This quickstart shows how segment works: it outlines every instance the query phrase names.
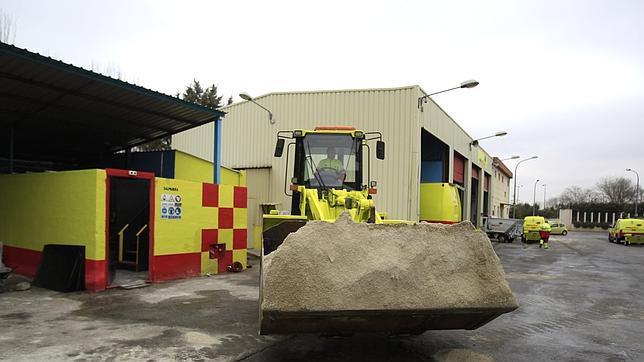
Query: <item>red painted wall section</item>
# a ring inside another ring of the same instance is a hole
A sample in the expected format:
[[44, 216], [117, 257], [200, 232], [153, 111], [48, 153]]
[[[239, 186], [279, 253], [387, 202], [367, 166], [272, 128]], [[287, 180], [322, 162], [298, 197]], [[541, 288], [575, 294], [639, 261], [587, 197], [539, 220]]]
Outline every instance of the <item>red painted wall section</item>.
[[3, 250], [4, 263], [9, 267], [14, 268], [14, 273], [33, 278], [36, 274], [42, 257], [42, 252], [29, 249], [22, 248], [4, 245]]
[[[35, 277], [42, 258], [42, 252], [33, 250], [9, 246], [3, 246], [3, 255], [5, 264], [15, 269], [14, 272], [31, 278]], [[107, 277], [106, 270], [106, 263], [104, 260], [100, 261], [85, 259], [85, 289], [91, 291], [101, 291], [105, 289]]]
[[105, 290], [107, 283], [107, 262], [104, 260], [95, 260], [85, 259], [85, 286], [86, 290], [97, 292], [100, 291]]
[[201, 274], [201, 255], [198, 253], [192, 253], [168, 255], [154, 256], [153, 259], [155, 266], [155, 271], [151, 280], [154, 282], [164, 281], [182, 278], [198, 276]]

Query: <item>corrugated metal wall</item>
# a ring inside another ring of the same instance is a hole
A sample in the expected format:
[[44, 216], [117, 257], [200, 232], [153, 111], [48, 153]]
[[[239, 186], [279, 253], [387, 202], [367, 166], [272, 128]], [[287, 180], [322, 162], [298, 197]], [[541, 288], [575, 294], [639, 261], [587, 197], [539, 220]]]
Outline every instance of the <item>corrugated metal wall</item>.
[[[489, 154], [485, 162], [481, 162], [478, 147], [468, 147], [472, 139], [456, 122], [431, 100], [424, 107], [424, 113], [417, 108], [417, 99], [425, 93], [417, 86], [400, 88], [286, 93], [273, 93], [256, 98], [256, 101], [272, 111], [274, 115], [275, 124], [270, 124], [266, 112], [250, 102], [243, 102], [222, 108], [227, 114], [222, 123], [222, 165], [235, 168], [256, 168], [271, 167], [270, 178], [270, 194], [267, 200], [258, 200], [258, 202], [282, 202], [281, 208], [290, 208], [290, 198], [284, 194], [285, 157], [275, 160], [273, 153], [277, 131], [304, 128], [312, 129], [317, 125], [350, 125], [366, 131], [381, 131], [387, 146], [386, 161], [377, 161], [372, 153], [372, 179], [379, 182], [379, 191], [375, 198], [379, 210], [387, 212], [391, 218], [418, 219], [419, 204], [420, 156], [421, 126], [450, 146], [450, 154], [455, 150], [489, 173], [493, 173]], [[173, 136], [172, 147], [212, 161], [213, 125], [209, 124]], [[463, 205], [470, 203], [468, 195]], [[471, 162], [466, 162], [465, 167], [471, 167]], [[449, 173], [454, 173], [451, 163]], [[482, 184], [478, 194], [482, 195]], [[471, 172], [466, 170], [466, 178]]]
[[[228, 167], [243, 168], [272, 167], [270, 202], [282, 202], [282, 208], [290, 208], [290, 199], [284, 193], [284, 175], [285, 157], [275, 160], [273, 153], [277, 131], [300, 128], [311, 129], [318, 125], [350, 125], [366, 131], [381, 131], [387, 146], [386, 161], [376, 160], [372, 150], [372, 178], [379, 182], [379, 194], [374, 197], [380, 210], [387, 212], [391, 218], [410, 218], [411, 188], [418, 186], [409, 179], [416, 178], [418, 170], [411, 157], [413, 142], [409, 141], [410, 135], [415, 135], [418, 125], [414, 114], [417, 94], [414, 86], [406, 88], [289, 93], [276, 93], [256, 98], [256, 101], [272, 111], [276, 124], [270, 125], [266, 111], [249, 102], [243, 102], [222, 108], [227, 114], [223, 121], [222, 142], [222, 164]], [[212, 160], [212, 125], [208, 125], [173, 136], [173, 148]]]

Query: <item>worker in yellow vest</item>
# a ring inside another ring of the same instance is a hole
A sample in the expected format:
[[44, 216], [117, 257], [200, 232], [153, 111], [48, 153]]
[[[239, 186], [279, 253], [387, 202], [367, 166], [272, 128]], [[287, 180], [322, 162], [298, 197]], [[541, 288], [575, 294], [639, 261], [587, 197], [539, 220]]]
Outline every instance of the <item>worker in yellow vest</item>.
[[317, 166], [319, 170], [325, 169], [329, 169], [333, 170], [337, 173], [340, 173], [344, 171], [343, 162], [337, 159], [336, 158], [336, 151], [334, 147], [329, 147], [327, 150], [327, 158], [320, 160]]
[[540, 238], [540, 243], [539, 247], [541, 248], [548, 249], [549, 247], [549, 243], [548, 245], [549, 238], [551, 231], [551, 227], [549, 223], [545, 222], [540, 225], [540, 232], [539, 230]]

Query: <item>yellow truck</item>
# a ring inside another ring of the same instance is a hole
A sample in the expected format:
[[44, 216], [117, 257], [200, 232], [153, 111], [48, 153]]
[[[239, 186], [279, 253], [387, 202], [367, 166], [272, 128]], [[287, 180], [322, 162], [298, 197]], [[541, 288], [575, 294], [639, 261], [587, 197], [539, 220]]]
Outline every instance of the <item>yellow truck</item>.
[[547, 222], [544, 217], [540, 216], [527, 216], [524, 218], [523, 227], [522, 242], [539, 242], [541, 239], [540, 235], [541, 225]]
[[626, 246], [633, 244], [644, 244], [644, 220], [640, 219], [618, 219], [612, 227], [608, 229], [609, 234], [608, 236], [609, 242], [619, 243], [622, 242]]

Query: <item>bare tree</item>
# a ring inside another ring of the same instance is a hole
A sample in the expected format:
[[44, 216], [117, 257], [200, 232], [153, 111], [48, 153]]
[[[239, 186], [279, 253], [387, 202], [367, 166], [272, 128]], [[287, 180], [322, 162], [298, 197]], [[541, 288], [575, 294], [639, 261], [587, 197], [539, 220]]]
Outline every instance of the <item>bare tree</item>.
[[582, 203], [590, 202], [590, 198], [591, 190], [585, 189], [578, 186], [570, 186], [565, 189], [559, 197], [559, 203], [565, 205], [577, 204]]
[[597, 189], [603, 196], [609, 202], [622, 205], [635, 199], [636, 189], [631, 180], [625, 177], [605, 177], [597, 183]]
[[0, 42], [8, 44], [12, 44], [15, 42], [16, 32], [15, 24], [12, 18], [0, 10]]

